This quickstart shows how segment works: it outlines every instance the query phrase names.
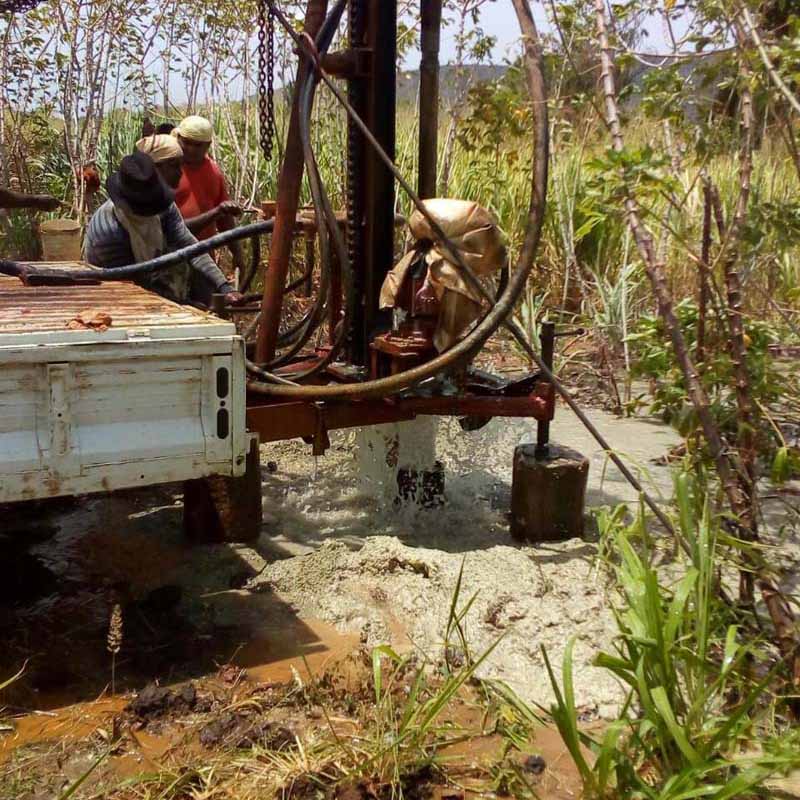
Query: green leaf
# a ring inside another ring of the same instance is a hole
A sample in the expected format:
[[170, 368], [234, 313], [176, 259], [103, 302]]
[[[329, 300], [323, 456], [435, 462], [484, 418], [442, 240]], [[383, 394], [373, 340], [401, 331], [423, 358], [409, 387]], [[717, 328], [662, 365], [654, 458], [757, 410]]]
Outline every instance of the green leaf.
[[380, 706], [382, 695], [382, 665], [381, 660], [383, 656], [388, 658], [396, 663], [400, 663], [402, 660], [390, 646], [386, 645], [381, 645], [374, 648], [372, 652], [372, 657], [373, 675], [376, 704]]
[[786, 482], [791, 476], [791, 462], [789, 448], [785, 446], [778, 448], [774, 458], [771, 471], [771, 481], [777, 485], [780, 485]]
[[651, 689], [651, 695], [654, 703], [674, 740], [681, 752], [691, 765], [697, 767], [702, 764], [703, 759], [690, 743], [683, 728], [679, 724], [674, 714], [666, 692], [662, 685]]
[[725, 644], [723, 661], [721, 667], [721, 672], [724, 677], [735, 663], [737, 654], [741, 647], [736, 640], [738, 628], [735, 624], [728, 627]]
[[695, 586], [699, 572], [692, 567], [678, 584], [668, 611], [666, 624], [664, 628], [663, 640], [666, 647], [671, 648], [675, 642], [675, 638], [680, 628], [684, 618], [687, 601]]

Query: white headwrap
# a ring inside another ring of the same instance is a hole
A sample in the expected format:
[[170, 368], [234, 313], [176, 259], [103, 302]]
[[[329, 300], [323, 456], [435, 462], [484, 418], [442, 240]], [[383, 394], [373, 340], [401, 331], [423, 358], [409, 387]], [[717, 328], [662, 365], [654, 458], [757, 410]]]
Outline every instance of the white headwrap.
[[139, 140], [136, 144], [136, 149], [150, 156], [153, 161], [157, 164], [172, 159], [182, 157], [183, 153], [182, 149], [176, 138], [170, 135], [165, 134], [148, 136]]
[[213, 128], [210, 122], [206, 118], [195, 115], [190, 115], [183, 119], [173, 133], [187, 139], [198, 142], [210, 143], [213, 139]]

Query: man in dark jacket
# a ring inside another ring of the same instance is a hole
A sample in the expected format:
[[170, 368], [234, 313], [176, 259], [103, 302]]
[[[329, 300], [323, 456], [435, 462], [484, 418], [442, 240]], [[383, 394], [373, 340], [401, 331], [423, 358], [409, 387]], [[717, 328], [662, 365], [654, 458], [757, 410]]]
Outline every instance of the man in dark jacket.
[[[114, 268], [147, 261], [160, 255], [195, 244], [197, 240], [188, 230], [174, 202], [175, 193], [159, 174], [151, 158], [143, 152], [138, 151], [122, 160], [119, 171], [108, 178], [107, 189], [110, 199], [97, 210], [91, 219], [86, 232], [84, 254], [88, 262], [101, 268]], [[224, 294], [229, 303], [242, 299], [210, 256], [202, 254], [185, 264], [142, 277], [140, 284], [168, 298], [179, 303], [198, 303], [208, 306], [214, 293]]]

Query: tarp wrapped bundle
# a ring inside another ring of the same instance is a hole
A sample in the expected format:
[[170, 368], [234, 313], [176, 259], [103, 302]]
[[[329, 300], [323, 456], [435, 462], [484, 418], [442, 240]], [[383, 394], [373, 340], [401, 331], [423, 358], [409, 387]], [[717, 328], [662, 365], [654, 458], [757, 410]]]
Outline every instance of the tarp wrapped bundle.
[[[425, 252], [429, 280], [440, 303], [440, 313], [433, 343], [439, 352], [447, 350], [466, 335], [482, 314], [485, 304], [480, 295], [467, 284], [445, 245], [438, 239], [425, 216], [417, 210], [410, 216], [409, 225], [412, 234], [418, 243], [430, 243]], [[493, 215], [486, 209], [472, 201], [444, 198], [424, 200], [425, 207], [457, 250], [461, 258], [479, 278], [488, 280], [505, 265], [507, 256], [505, 240]], [[382, 288], [380, 299], [381, 308], [393, 308], [397, 297], [410, 268], [417, 259], [419, 250], [415, 250], [405, 256], [387, 276]]]

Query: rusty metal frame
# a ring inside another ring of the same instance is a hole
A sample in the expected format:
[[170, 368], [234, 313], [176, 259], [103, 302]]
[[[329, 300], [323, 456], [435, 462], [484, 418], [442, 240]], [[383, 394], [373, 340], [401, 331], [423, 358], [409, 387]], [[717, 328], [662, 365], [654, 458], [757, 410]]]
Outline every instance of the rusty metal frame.
[[[541, 381], [530, 394], [523, 396], [489, 396], [466, 393], [456, 396], [411, 397], [396, 399], [380, 399], [341, 403], [265, 402], [263, 397], [254, 398], [248, 403], [247, 420], [249, 429], [258, 434], [262, 442], [272, 442], [301, 437], [317, 444], [320, 437], [327, 438], [328, 431], [413, 420], [419, 416], [451, 416], [485, 421], [497, 417], [516, 417], [534, 419], [544, 425], [554, 418], [555, 394], [552, 385]], [[324, 453], [325, 445], [320, 448]]]
[[[554, 386], [540, 375], [514, 385], [495, 379], [496, 387], [459, 376], [454, 383], [461, 387], [458, 394], [408, 394], [401, 397], [342, 402], [286, 401], [255, 394], [248, 395], [247, 425], [266, 443], [300, 437], [313, 444], [315, 454], [323, 454], [329, 445], [328, 431], [404, 421], [425, 415], [462, 417], [465, 429], [476, 430], [494, 417], [523, 417], [537, 420], [539, 451], [546, 450], [555, 406]], [[379, 310], [379, 290], [394, 261], [395, 178], [373, 148], [365, 147], [364, 134], [348, 120], [347, 231], [353, 278], [351, 289], [355, 300], [348, 333], [345, 363], [332, 364], [313, 380], [318, 384], [357, 381], [366, 376], [375, 337], [389, 328], [389, 316]], [[397, 4], [392, 0], [349, 0], [349, 49], [323, 57], [333, 72], [347, 81], [349, 101], [387, 155], [394, 158], [396, 130], [396, 48]], [[442, 0], [422, 1], [424, 53], [420, 141], [420, 191], [425, 196], [435, 195], [437, 126], [438, 66]], [[278, 216], [295, 217], [297, 190], [302, 170], [298, 162], [293, 172], [285, 162], [277, 202]], [[275, 260], [288, 260], [288, 252], [273, 252], [265, 288], [263, 312], [280, 310], [285, 281], [285, 270], [273, 270]], [[334, 264], [329, 309], [329, 334], [332, 338], [344, 299], [339, 265]], [[326, 354], [323, 348], [299, 356], [279, 373], [287, 379], [306, 370]], [[264, 344], [264, 333], [259, 341], [257, 360], [273, 353], [277, 320], [273, 317]], [[543, 325], [542, 350], [547, 368], [552, 368], [554, 327]], [[315, 28], [312, 11], [326, 7], [326, 0], [310, 0], [306, 28]], [[276, 224], [273, 246], [281, 225]]]

